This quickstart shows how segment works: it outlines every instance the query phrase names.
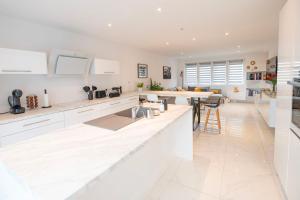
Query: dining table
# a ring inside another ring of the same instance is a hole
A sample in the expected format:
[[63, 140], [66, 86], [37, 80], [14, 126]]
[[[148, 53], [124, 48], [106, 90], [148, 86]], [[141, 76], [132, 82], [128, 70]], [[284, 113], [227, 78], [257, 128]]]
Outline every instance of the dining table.
[[[172, 97], [185, 97], [188, 99], [190, 99], [191, 105], [192, 107], [193, 105], [193, 128], [194, 132], [199, 126], [200, 128], [201, 116], [201, 105], [204, 99], [208, 99], [213, 93], [214, 92], [204, 92], [184, 91], [156, 91], [147, 90], [139, 92], [140, 97], [141, 96], [146, 96], [149, 94], [155, 94], [159, 97], [163, 98]], [[197, 120], [196, 121], [196, 116], [197, 116]]]

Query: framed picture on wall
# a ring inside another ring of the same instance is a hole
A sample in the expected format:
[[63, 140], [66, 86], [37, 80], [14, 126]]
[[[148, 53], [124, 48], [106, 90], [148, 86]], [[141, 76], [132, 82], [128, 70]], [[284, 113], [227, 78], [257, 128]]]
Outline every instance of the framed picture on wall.
[[171, 79], [171, 67], [167, 66], [163, 66], [163, 79]]
[[138, 78], [148, 78], [148, 65], [146, 64], [138, 64], [137, 66]]

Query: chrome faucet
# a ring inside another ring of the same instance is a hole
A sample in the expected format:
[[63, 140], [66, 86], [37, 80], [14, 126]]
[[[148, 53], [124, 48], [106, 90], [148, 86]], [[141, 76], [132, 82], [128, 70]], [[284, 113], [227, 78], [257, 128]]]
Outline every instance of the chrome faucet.
[[132, 111], [132, 119], [136, 119], [137, 114], [139, 111], [141, 106], [136, 106], [134, 107], [133, 107], [131, 111]]

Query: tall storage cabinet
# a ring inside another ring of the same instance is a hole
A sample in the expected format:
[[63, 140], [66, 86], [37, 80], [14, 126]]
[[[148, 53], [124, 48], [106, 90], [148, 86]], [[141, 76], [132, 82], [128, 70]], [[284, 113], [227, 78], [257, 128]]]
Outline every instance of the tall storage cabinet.
[[300, 179], [294, 179], [300, 176], [300, 170], [294, 170], [300, 163], [294, 159], [300, 160], [300, 152], [296, 153], [299, 149], [300, 142], [290, 129], [291, 125], [292, 105], [292, 86], [287, 84], [287, 81], [291, 81], [294, 77], [299, 77], [299, 73], [297, 73], [300, 69], [300, 26], [300, 0], [288, 0], [280, 13], [279, 39], [278, 60], [278, 72], [277, 95], [276, 120], [275, 138], [274, 157], [274, 164], [284, 191], [289, 200], [298, 200], [300, 196], [300, 190], [298, 189], [300, 184]]

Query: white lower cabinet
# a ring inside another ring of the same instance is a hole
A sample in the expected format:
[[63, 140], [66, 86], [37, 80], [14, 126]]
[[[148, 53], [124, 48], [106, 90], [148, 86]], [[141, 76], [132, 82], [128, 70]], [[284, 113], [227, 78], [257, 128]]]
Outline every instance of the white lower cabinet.
[[2, 146], [14, 143], [40, 135], [60, 128], [64, 128], [64, 117], [63, 113], [54, 113], [56, 114], [51, 114], [20, 121], [0, 125], [0, 146]]
[[1, 125], [0, 126], [0, 146], [11, 144], [24, 140], [46, 133], [62, 128], [92, 120], [101, 117], [121, 111], [132, 107], [138, 105], [139, 102], [137, 94], [136, 96], [120, 99], [111, 99], [111, 101], [90, 106], [81, 107], [76, 109], [35, 117], [26, 120], [22, 120]]
[[65, 120], [65, 125], [66, 127], [87, 121], [91, 120], [100, 116], [100, 110], [102, 106], [103, 105], [92, 105], [94, 106], [89, 106], [76, 109], [67, 111], [64, 112]]
[[300, 140], [299, 136], [295, 136], [297, 135], [291, 131], [290, 136], [289, 152], [288, 169], [287, 188], [287, 194], [288, 200], [300, 200], [300, 188], [299, 190], [300, 184]]
[[0, 146], [3, 146], [16, 143], [21, 141], [35, 137], [61, 128], [64, 128], [64, 122], [60, 122], [56, 123], [48, 125], [33, 129], [25, 131], [20, 132], [10, 135], [0, 138]]
[[80, 123], [83, 123], [90, 120], [101, 117], [121, 111], [132, 107], [138, 105], [138, 96], [134, 96], [136, 97], [131, 97], [119, 100], [115, 100], [108, 102], [95, 105], [91, 106], [84, 107], [72, 110], [66, 111], [64, 112], [65, 116], [65, 125], [66, 127]]

